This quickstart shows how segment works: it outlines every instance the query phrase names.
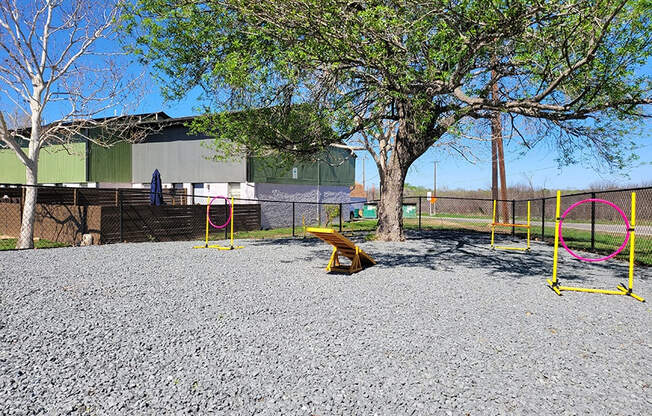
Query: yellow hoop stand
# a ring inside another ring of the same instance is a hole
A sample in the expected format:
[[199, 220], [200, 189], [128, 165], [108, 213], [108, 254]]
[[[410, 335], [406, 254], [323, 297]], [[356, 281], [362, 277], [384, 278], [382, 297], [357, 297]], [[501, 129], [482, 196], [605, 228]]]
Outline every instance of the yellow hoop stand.
[[[205, 240], [205, 245], [201, 246], [194, 246], [193, 249], [208, 248], [215, 248], [221, 250], [230, 250], [241, 249], [245, 246], [234, 246], [234, 208], [234, 201], [231, 197], [231, 209], [230, 232], [230, 246], [226, 247], [217, 245], [208, 245], [209, 231], [209, 205], [207, 205], [206, 221]], [[210, 204], [210, 197], [208, 197], [208, 204]]]
[[570, 291], [596, 293], [614, 295], [623, 295], [628, 296], [645, 303], [645, 299], [633, 293], [634, 262], [635, 256], [635, 236], [636, 200], [636, 193], [632, 191], [631, 198], [631, 221], [629, 255], [629, 278], [627, 287], [623, 284], [619, 284], [616, 290], [610, 290], [591, 288], [587, 288], [564, 286], [560, 286], [557, 278], [558, 264], [559, 238], [560, 204], [561, 204], [561, 192], [557, 190], [556, 209], [555, 236], [554, 245], [553, 270], [552, 279], [547, 279], [548, 284], [551, 289], [560, 296], [562, 291]]
[[[496, 208], [497, 202], [495, 199], [493, 202], [493, 214], [491, 228], [491, 249], [511, 250], [518, 251], [530, 251], [530, 237], [531, 231], [530, 220], [531, 218], [530, 213], [530, 209], [531, 205], [529, 199], [527, 202], [527, 224], [520, 224], [496, 223]], [[500, 246], [495, 246], [495, 228], [499, 226], [502, 227], [509, 227], [526, 228], [527, 232], [526, 247]]]

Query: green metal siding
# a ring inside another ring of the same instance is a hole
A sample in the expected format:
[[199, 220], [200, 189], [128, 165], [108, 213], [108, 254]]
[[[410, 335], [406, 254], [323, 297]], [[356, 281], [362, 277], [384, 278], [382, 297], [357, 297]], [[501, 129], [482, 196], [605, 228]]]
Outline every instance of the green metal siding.
[[[86, 181], [85, 156], [85, 151], [86, 147], [84, 143], [72, 143], [65, 146], [60, 145], [44, 146], [41, 150], [39, 157], [38, 174], [38, 183], [66, 183], [68, 182], [77, 183]], [[25, 168], [15, 154], [11, 149], [2, 149], [0, 152], [0, 182], [13, 183], [25, 183]], [[22, 149], [27, 153], [27, 148]]]
[[108, 147], [103, 147], [91, 142], [90, 144], [88, 174], [90, 182], [132, 182], [132, 147], [131, 143], [125, 142], [120, 142]]
[[[299, 163], [291, 167], [283, 166], [268, 158], [249, 158], [249, 182], [259, 183], [295, 184], [316, 185], [318, 172], [320, 177], [319, 184], [337, 186], [354, 186], [355, 170], [355, 157], [348, 151], [344, 149], [334, 149], [321, 155], [320, 162]], [[297, 178], [293, 179], [293, 168], [297, 169]]]
[[25, 167], [16, 156], [14, 151], [11, 149], [0, 149], [0, 183], [24, 183], [26, 178], [25, 175]]

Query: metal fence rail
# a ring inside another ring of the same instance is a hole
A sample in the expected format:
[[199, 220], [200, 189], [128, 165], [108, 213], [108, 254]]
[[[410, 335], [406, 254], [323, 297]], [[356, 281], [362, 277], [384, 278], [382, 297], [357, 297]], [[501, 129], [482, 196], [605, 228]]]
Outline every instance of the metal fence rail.
[[[92, 235], [96, 243], [131, 241], [157, 241], [202, 239], [205, 233], [206, 195], [190, 195], [170, 189], [163, 190], [164, 207], [149, 206], [149, 189], [68, 188], [64, 187], [39, 186], [35, 230], [36, 247], [45, 247], [81, 244], [84, 234]], [[377, 220], [370, 209], [363, 210], [363, 205], [375, 203], [341, 201], [319, 202], [235, 198], [234, 228], [240, 237], [299, 237], [304, 235], [304, 226], [330, 226], [344, 233], [361, 232], [373, 233], [377, 227]], [[446, 230], [491, 234], [493, 203], [491, 199], [438, 196], [434, 203], [426, 196], [404, 197], [403, 220], [405, 229], [411, 232]], [[622, 243], [627, 231], [620, 215], [610, 206], [597, 202], [589, 202], [578, 206], [569, 213], [564, 221], [563, 236], [570, 249], [602, 254], [612, 252]], [[652, 187], [578, 193], [563, 195], [561, 201], [562, 212], [578, 201], [589, 199], [602, 199], [613, 202], [631, 216], [631, 192], [637, 192], [637, 262], [652, 265]], [[14, 248], [20, 229], [26, 185], [0, 184], [0, 250]], [[553, 242], [555, 222], [555, 197], [531, 198], [531, 235], [534, 240]], [[527, 200], [498, 200], [497, 205], [497, 223], [524, 224], [527, 220]], [[520, 244], [517, 240], [525, 237], [527, 230], [521, 227], [497, 227], [498, 238]], [[224, 200], [218, 200], [210, 209], [216, 223], [222, 223], [227, 213]], [[225, 231], [210, 229], [210, 239], [226, 238]], [[188, 203], [200, 201], [201, 205]]]

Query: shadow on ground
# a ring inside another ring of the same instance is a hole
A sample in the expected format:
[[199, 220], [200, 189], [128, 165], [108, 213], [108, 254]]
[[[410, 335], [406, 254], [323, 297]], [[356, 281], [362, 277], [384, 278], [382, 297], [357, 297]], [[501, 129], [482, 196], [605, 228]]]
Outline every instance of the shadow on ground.
[[[375, 259], [379, 268], [397, 268], [414, 267], [427, 268], [433, 271], [459, 273], [461, 267], [484, 270], [490, 277], [510, 279], [537, 276], [544, 278], [552, 277], [553, 248], [543, 243], [533, 242], [529, 252], [490, 249], [490, 236], [485, 233], [474, 233], [444, 230], [416, 232], [406, 231], [406, 241], [402, 243], [390, 243], [374, 241], [365, 241], [365, 235], [347, 236]], [[309, 251], [299, 257], [306, 262], [318, 262], [320, 267], [327, 265], [331, 247], [316, 238], [287, 238], [270, 240], [256, 240], [257, 245], [297, 245]], [[590, 280], [596, 272], [596, 265], [565, 258], [563, 249], [560, 253], [559, 280], [579, 282]], [[610, 270], [608, 274], [627, 277], [627, 268], [625, 262], [613, 261], [598, 267]], [[523, 246], [523, 241], [502, 235], [497, 237], [496, 244], [502, 245]], [[599, 273], [604, 275], [604, 269]]]

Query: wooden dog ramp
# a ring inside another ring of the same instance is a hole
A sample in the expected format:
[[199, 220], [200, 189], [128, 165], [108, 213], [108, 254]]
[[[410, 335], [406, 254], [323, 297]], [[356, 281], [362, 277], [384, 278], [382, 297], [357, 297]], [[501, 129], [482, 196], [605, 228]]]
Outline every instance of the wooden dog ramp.
[[[326, 228], [317, 228], [309, 227], [305, 230], [333, 246], [333, 250], [326, 270], [330, 272], [339, 272], [351, 274], [359, 271], [365, 268], [376, 264], [376, 262], [366, 253], [357, 246], [350, 240], [334, 230]], [[347, 267], [340, 264], [339, 257], [344, 256], [351, 260], [351, 265]]]

